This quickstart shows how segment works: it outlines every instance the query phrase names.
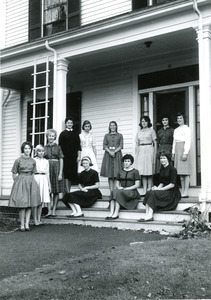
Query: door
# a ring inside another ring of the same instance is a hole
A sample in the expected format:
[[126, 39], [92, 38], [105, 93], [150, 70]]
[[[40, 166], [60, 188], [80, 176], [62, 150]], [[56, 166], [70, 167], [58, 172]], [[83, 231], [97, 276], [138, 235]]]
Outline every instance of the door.
[[74, 123], [74, 127], [73, 127], [76, 133], [79, 134], [81, 131], [81, 92], [73, 92], [75, 93], [71, 93], [67, 94], [66, 111], [66, 117], [70, 117], [73, 119]]

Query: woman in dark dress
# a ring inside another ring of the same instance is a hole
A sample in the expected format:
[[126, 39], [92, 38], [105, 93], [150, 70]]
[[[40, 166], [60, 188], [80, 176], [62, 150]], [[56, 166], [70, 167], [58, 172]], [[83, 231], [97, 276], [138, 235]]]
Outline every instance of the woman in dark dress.
[[84, 216], [82, 212], [81, 207], [88, 207], [92, 205], [93, 203], [102, 198], [102, 195], [99, 189], [98, 189], [100, 184], [99, 179], [98, 172], [90, 168], [92, 165], [91, 159], [87, 156], [86, 156], [82, 158], [81, 163], [84, 169], [85, 170], [81, 172], [79, 176], [79, 191], [71, 192], [73, 193], [68, 193], [64, 196], [63, 201], [66, 206], [71, 208], [72, 210], [72, 214], [68, 216], [70, 217], [79, 217]]
[[100, 175], [108, 178], [109, 187], [111, 192], [115, 187], [117, 174], [122, 168], [122, 154], [121, 149], [123, 149], [123, 138], [122, 134], [118, 133], [118, 127], [116, 122], [112, 120], [109, 124], [109, 133], [107, 133], [104, 137], [103, 144], [103, 148], [105, 151], [103, 158]]
[[127, 209], [135, 209], [138, 203], [138, 201], [140, 197], [140, 195], [137, 190], [140, 186], [140, 178], [138, 170], [134, 169], [132, 166], [134, 159], [132, 155], [128, 154], [127, 154], [123, 156], [122, 161], [124, 166], [122, 170], [118, 172], [117, 177], [116, 189], [115, 189], [111, 192], [110, 199], [110, 213], [108, 217], [105, 218], [108, 219], [117, 219], [118, 217], [119, 211], [121, 206]]
[[171, 154], [164, 151], [160, 153], [160, 161], [162, 166], [160, 170], [160, 185], [152, 187], [151, 191], [148, 191], [144, 199], [143, 204], [146, 205], [146, 215], [144, 219], [137, 220], [140, 222], [154, 221], [153, 213], [160, 210], [175, 210], [181, 198], [181, 194], [177, 185], [177, 170], [172, 166], [171, 161]]
[[74, 122], [73, 124], [73, 119], [69, 117], [65, 118], [65, 123], [66, 129], [60, 133], [59, 140], [59, 144], [61, 147], [64, 157], [64, 165], [63, 169], [65, 181], [66, 192], [70, 192], [71, 186], [71, 182], [73, 182], [77, 183], [78, 181], [77, 168], [79, 160], [80, 162], [80, 157], [81, 149], [79, 135], [74, 132], [73, 128]]

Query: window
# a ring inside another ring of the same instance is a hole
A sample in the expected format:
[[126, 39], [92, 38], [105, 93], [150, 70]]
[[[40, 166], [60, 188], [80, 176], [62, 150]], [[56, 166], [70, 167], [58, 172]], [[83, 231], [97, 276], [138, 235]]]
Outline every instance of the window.
[[80, 0], [29, 0], [29, 40], [32, 40], [41, 37], [50, 35], [56, 33], [76, 28], [80, 26]]
[[168, 3], [178, 1], [176, 0], [132, 0], [132, 10], [148, 8], [149, 7], [160, 5]]

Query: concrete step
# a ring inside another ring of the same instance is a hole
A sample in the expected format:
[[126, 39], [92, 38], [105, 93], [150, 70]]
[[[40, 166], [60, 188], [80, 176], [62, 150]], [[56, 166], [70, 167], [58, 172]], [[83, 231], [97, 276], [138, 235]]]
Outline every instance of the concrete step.
[[42, 220], [44, 224], [71, 224], [88, 226], [97, 227], [104, 227], [115, 228], [125, 230], [143, 230], [148, 232], [155, 231], [159, 232], [162, 234], [168, 234], [179, 233], [182, 229], [182, 224], [184, 223], [167, 222], [161, 221], [145, 222], [141, 223], [136, 220], [128, 219], [105, 220], [104, 218], [85, 217], [75, 218], [69, 218], [62, 216], [57, 216], [56, 218], [52, 218], [44, 219]]
[[[190, 216], [189, 213], [183, 211], [179, 211], [173, 210], [175, 211], [166, 211], [158, 212], [154, 214], [154, 219], [158, 221], [173, 222], [180, 222], [186, 220], [188, 220]], [[82, 210], [85, 217], [90, 218], [104, 218], [108, 216], [109, 214], [109, 209], [103, 208], [98, 208], [92, 207], [90, 208], [83, 208]], [[129, 219], [136, 220], [140, 219], [145, 217], [145, 209], [138, 209], [134, 210], [120, 210], [119, 214], [119, 218], [125, 220]], [[71, 214], [71, 209], [68, 209], [64, 207], [59, 206], [56, 212], [58, 216], [63, 216], [65, 217]]]

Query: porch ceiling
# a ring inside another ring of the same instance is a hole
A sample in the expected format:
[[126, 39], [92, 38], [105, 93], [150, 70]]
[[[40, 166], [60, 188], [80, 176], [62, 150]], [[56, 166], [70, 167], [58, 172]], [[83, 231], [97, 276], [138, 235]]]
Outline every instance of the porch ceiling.
[[[196, 39], [196, 31], [192, 28], [187, 29], [155, 37], [149, 40], [144, 40], [127, 44], [82, 55], [73, 57], [66, 57], [66, 59], [70, 60], [70, 73], [75, 73], [88, 70], [105, 67], [109, 65], [124, 63], [128, 61], [138, 61], [144, 64], [148, 62], [157, 61], [170, 57], [174, 59], [177, 57], [181, 57], [185, 55], [191, 58], [197, 58], [197, 49], [198, 45]], [[1, 79], [1, 86], [11, 88], [25, 90], [23, 89], [27, 86], [33, 87], [33, 80], [31, 75], [33, 72], [33, 67], [29, 67], [18, 71], [7, 74], [4, 74]], [[145, 42], [152, 41], [150, 47], [147, 47]], [[52, 71], [52, 64], [50, 64], [50, 68]], [[51, 80], [52, 82], [52, 75]]]

